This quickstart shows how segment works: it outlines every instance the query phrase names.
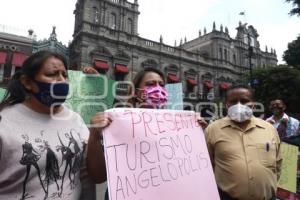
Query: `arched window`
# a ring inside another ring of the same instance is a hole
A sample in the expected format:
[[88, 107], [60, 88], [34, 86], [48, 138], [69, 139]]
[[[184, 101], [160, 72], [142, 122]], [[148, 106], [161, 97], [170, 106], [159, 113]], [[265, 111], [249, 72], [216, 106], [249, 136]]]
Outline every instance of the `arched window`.
[[110, 21], [111, 23], [110, 24], [110, 28], [115, 30], [116, 28], [117, 21], [116, 14], [115, 13], [111, 13]]
[[94, 23], [99, 23], [100, 21], [100, 13], [97, 7], [93, 7], [94, 19]]
[[127, 31], [129, 34], [133, 34], [133, 22], [131, 18], [128, 18], [127, 27]]
[[219, 48], [219, 57], [222, 61], [223, 57], [223, 53], [222, 48]]
[[233, 63], [236, 64], [236, 55], [234, 53], [233, 58]]

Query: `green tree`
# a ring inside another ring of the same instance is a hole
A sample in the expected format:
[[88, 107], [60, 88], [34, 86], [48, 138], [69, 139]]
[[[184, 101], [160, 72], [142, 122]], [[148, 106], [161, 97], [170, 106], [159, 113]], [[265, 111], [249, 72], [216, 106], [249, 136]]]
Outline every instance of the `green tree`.
[[291, 3], [292, 3], [294, 7], [290, 12], [289, 14], [292, 15], [296, 15], [300, 16], [300, 0], [286, 0], [286, 2]]
[[285, 66], [276, 67], [265, 69], [257, 69], [253, 71], [253, 76], [257, 83], [253, 86], [255, 90], [255, 96], [257, 101], [263, 103], [268, 109], [269, 103], [272, 99], [279, 98], [284, 100], [287, 105], [287, 112], [292, 113], [296, 113], [300, 112], [300, 70], [295, 69]]
[[300, 36], [298, 36], [296, 40], [293, 41], [288, 44], [288, 49], [284, 52], [283, 57], [287, 64], [296, 68], [300, 69]]

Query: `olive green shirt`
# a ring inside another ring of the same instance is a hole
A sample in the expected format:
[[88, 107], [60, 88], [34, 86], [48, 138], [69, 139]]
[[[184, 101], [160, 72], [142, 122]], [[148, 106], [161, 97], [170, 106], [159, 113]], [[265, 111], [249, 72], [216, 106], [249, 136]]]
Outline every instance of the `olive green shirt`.
[[282, 158], [280, 152], [280, 140], [276, 130], [270, 123], [254, 117], [251, 118], [250, 122], [245, 130], [243, 130], [237, 126], [234, 122], [227, 117], [226, 117], [212, 123], [206, 128], [205, 133], [207, 145], [214, 171], [217, 184], [220, 189], [228, 194], [232, 197], [241, 200], [268, 200], [275, 196], [278, 180], [280, 175]]

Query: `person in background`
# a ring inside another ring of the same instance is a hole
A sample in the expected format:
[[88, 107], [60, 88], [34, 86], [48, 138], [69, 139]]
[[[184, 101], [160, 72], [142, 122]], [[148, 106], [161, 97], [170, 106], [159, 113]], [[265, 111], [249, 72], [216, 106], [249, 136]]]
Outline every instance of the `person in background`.
[[280, 99], [275, 99], [270, 102], [269, 110], [270, 109], [273, 115], [265, 120], [269, 122], [277, 129], [280, 138], [282, 139], [288, 137], [296, 135], [299, 128], [299, 122], [298, 120], [294, 118], [289, 116], [285, 113], [286, 107], [285, 103]]
[[59, 54], [47, 51], [40, 51], [30, 56], [24, 63], [21, 70], [16, 73], [8, 85], [7, 92], [0, 106], [0, 199], [10, 200], [23, 199], [39, 200], [44, 199], [55, 199], [68, 200], [91, 199], [86, 197], [81, 197], [81, 181], [88, 177], [84, 175], [86, 171], [91, 179], [96, 183], [100, 183], [106, 180], [106, 173], [104, 157], [101, 149], [100, 136], [102, 128], [96, 121], [91, 122], [97, 127], [91, 133], [79, 115], [73, 112], [63, 105], [68, 94], [69, 90], [66, 59]]
[[277, 182], [280, 175], [282, 158], [280, 152], [280, 140], [275, 128], [267, 122], [253, 116], [253, 94], [251, 89], [246, 86], [233, 86], [226, 92], [226, 98], [227, 116], [212, 123], [205, 130], [205, 134], [208, 150], [214, 170], [216, 181], [218, 187], [221, 200], [275, 200], [275, 195], [277, 188]]

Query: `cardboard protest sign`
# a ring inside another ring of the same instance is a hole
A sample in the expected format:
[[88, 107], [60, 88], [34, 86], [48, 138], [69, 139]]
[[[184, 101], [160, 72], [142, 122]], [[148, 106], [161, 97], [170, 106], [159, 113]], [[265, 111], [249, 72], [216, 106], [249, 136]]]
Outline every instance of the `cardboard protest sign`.
[[197, 122], [195, 113], [190, 111], [161, 110], [147, 109], [116, 108], [106, 111], [113, 121], [108, 128], [104, 129], [104, 148], [106, 160], [109, 194], [110, 200], [122, 200], [126, 199], [135, 200], [181, 200], [185, 199], [192, 200], [219, 200], [219, 196], [202, 129]]
[[84, 120], [86, 124], [90, 124], [90, 120], [94, 115], [95, 113], [104, 111], [112, 107], [114, 99], [113, 93], [115, 81], [107, 79], [107, 77], [100, 75], [87, 75], [79, 71], [73, 71], [69, 70], [68, 74], [70, 85], [70, 90], [69, 95], [66, 102], [66, 105], [76, 112], [79, 113]]
[[168, 96], [167, 109], [178, 110], [183, 110], [183, 98], [182, 83], [176, 83], [172, 84], [167, 84], [165, 87], [168, 93]]
[[283, 159], [282, 165], [282, 169], [278, 187], [279, 187], [294, 193], [296, 192], [297, 178], [297, 169], [298, 151], [298, 147], [290, 144], [282, 143], [280, 149], [281, 147], [281, 152]]
[[3, 88], [0, 88], [0, 101], [2, 101], [2, 99], [3, 99], [6, 92], [7, 91]]

